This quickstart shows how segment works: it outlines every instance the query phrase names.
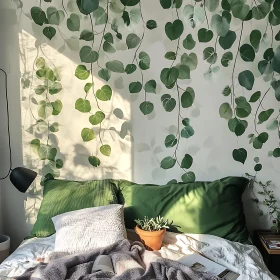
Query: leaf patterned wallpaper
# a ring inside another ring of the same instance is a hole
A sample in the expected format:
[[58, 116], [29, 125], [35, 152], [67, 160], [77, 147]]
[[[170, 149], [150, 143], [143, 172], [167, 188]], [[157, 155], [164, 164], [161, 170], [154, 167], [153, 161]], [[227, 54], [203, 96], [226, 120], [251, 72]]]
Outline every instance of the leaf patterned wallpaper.
[[272, 180], [277, 191], [279, 174], [280, 140], [279, 124], [280, 78], [280, 1], [276, 0], [79, 0], [13, 0], [17, 5], [20, 31], [22, 102], [25, 162], [33, 168], [38, 168], [43, 180], [47, 178], [64, 178], [85, 179], [111, 177], [128, 179], [133, 181], [162, 183], [182, 181], [209, 180], [229, 175], [242, 175], [246, 172], [264, 180]]

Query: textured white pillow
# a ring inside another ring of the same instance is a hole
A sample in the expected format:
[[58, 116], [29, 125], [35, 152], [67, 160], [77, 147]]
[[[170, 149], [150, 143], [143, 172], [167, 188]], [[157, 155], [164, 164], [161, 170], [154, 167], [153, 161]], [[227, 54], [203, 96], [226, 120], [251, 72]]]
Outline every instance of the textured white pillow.
[[89, 208], [69, 212], [56, 216], [52, 218], [56, 230], [55, 251], [73, 253], [78, 253], [93, 250], [93, 249], [108, 246], [118, 241], [120, 241], [126, 238], [126, 231], [124, 223], [123, 205], [113, 204], [112, 205]]

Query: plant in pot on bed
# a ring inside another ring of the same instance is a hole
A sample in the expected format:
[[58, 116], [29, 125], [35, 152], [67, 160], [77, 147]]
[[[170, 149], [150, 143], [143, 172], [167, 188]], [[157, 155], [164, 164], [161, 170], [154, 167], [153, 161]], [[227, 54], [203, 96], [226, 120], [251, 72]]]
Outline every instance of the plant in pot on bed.
[[139, 236], [141, 241], [148, 250], [159, 250], [161, 247], [163, 239], [167, 228], [168, 230], [169, 226], [168, 220], [164, 219], [164, 218], [159, 216], [155, 218], [149, 218], [145, 216], [143, 220], [137, 219], [135, 221], [137, 225], [136, 224], [135, 230], [136, 232]]

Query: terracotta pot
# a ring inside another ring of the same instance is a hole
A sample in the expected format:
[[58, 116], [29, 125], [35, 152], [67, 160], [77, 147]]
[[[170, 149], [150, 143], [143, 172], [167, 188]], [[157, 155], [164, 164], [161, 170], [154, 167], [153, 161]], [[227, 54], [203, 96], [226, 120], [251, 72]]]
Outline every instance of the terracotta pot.
[[151, 251], [154, 250], [159, 250], [161, 247], [162, 243], [166, 230], [167, 229], [165, 229], [158, 231], [145, 231], [136, 226], [135, 229], [136, 232], [139, 236], [141, 241], [144, 245], [146, 249]]

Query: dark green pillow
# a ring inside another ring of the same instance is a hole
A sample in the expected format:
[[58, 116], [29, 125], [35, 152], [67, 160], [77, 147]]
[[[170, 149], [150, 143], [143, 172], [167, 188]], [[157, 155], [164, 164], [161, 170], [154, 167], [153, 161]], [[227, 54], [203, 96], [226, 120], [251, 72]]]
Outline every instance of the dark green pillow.
[[47, 180], [44, 185], [43, 200], [40, 207], [36, 222], [31, 232], [31, 236], [42, 237], [46, 237], [56, 232], [51, 218], [59, 214], [71, 211], [98, 206], [102, 206], [111, 204], [118, 203], [116, 195], [117, 181], [111, 180], [101, 180], [80, 182], [61, 180]]
[[134, 220], [145, 216], [154, 217], [160, 215], [172, 221], [174, 225], [181, 227], [179, 228], [171, 228], [171, 231], [190, 233], [209, 234], [221, 237], [232, 241], [243, 242], [247, 241], [248, 237], [243, 210], [242, 195], [249, 181], [245, 178], [239, 177], [228, 177], [212, 182], [180, 183], [160, 186], [156, 185], [142, 185], [124, 181], [120, 182], [118, 195], [120, 203], [123, 203], [125, 207], [124, 211], [126, 228], [134, 228], [135, 224]]

